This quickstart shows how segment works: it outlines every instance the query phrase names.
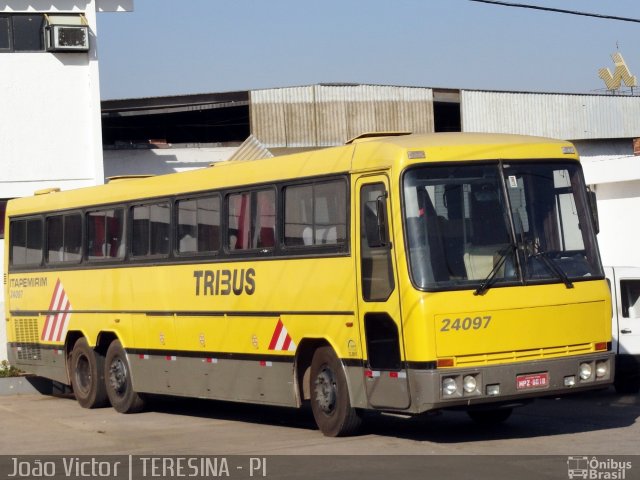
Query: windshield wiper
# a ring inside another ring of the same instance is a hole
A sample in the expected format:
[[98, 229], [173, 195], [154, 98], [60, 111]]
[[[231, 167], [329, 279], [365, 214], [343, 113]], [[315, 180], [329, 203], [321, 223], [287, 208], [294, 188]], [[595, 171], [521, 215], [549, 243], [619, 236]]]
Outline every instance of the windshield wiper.
[[575, 288], [573, 284], [563, 270], [556, 264], [555, 260], [549, 257], [547, 252], [543, 251], [539, 251], [531, 256], [535, 258], [541, 258], [543, 262], [548, 268], [551, 271], [564, 283], [567, 289]]
[[514, 252], [518, 248], [512, 244], [502, 250], [498, 252], [500, 258], [486, 278], [484, 280], [474, 292], [474, 296], [483, 295], [488, 290], [493, 283], [501, 267], [504, 265], [509, 254]]

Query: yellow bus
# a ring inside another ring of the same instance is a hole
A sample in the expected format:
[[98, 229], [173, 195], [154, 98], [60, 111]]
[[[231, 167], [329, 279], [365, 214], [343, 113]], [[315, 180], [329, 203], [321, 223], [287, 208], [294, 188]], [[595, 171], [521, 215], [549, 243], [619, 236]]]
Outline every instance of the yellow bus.
[[568, 142], [527, 136], [454, 133], [421, 135], [366, 134], [341, 146], [261, 160], [220, 162], [196, 171], [114, 182], [101, 186], [62, 192], [52, 190], [9, 202], [6, 211], [5, 286], [9, 361], [19, 368], [72, 386], [79, 404], [89, 408], [111, 404], [118, 412], [139, 412], [150, 393], [297, 407], [309, 402], [318, 428], [327, 436], [349, 435], [358, 428], [364, 410], [412, 414], [463, 407], [475, 421], [490, 423], [506, 420], [513, 408], [534, 398], [608, 386], [613, 378], [610, 319], [611, 302], [597, 247], [595, 218], [575, 148]]

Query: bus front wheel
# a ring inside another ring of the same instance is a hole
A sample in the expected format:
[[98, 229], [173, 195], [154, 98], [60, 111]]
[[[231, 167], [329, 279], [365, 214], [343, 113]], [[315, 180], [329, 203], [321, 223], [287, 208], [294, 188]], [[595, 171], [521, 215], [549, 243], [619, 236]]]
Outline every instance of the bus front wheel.
[[70, 358], [70, 379], [74, 394], [79, 404], [85, 408], [96, 408], [103, 407], [108, 405], [108, 401], [104, 377], [104, 356], [99, 353], [89, 346], [86, 338], [82, 337], [75, 342]]
[[355, 433], [361, 424], [361, 419], [356, 409], [351, 406], [347, 384], [342, 365], [331, 347], [321, 347], [316, 350], [311, 363], [310, 390], [312, 411], [317, 425], [324, 435], [331, 437], [344, 436]]
[[142, 397], [134, 391], [131, 377], [131, 373], [126, 356], [126, 354], [119, 340], [114, 340], [110, 345], [107, 351], [105, 362], [105, 380], [108, 397], [114, 409], [121, 413], [136, 413], [140, 411], [144, 408], [144, 401]]

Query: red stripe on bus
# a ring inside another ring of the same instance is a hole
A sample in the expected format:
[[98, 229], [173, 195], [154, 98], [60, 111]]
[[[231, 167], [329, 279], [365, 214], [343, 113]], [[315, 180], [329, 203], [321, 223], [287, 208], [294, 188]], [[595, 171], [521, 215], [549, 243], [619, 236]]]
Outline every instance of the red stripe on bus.
[[279, 320], [272, 338], [268, 348], [270, 350], [275, 350], [279, 337], [284, 326], [283, 325], [282, 320]]

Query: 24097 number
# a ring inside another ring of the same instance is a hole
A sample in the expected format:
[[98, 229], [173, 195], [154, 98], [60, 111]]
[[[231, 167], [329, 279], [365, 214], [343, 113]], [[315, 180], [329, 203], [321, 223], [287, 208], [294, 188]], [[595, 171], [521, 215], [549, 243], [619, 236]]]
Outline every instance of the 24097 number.
[[455, 319], [446, 318], [442, 320], [442, 326], [440, 331], [444, 332], [464, 330], [475, 330], [486, 329], [490, 323], [492, 316], [484, 316], [482, 317], [478, 316], [476, 317], [455, 318]]

